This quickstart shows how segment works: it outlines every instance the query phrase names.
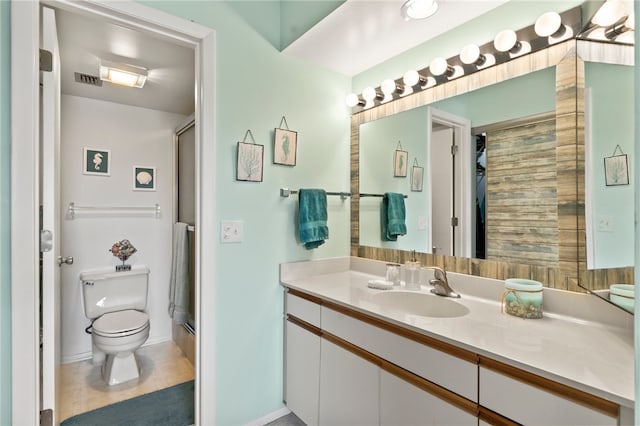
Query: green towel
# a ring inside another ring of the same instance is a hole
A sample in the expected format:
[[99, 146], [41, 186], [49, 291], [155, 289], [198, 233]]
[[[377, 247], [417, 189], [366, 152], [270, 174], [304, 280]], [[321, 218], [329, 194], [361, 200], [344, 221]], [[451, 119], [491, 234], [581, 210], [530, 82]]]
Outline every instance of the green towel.
[[397, 193], [388, 193], [383, 194], [383, 200], [381, 206], [381, 221], [382, 241], [396, 241], [398, 235], [405, 235], [406, 233], [404, 195]]
[[327, 224], [327, 203], [326, 192], [321, 189], [300, 189], [298, 194], [299, 200], [298, 218], [299, 226], [299, 237], [306, 249], [311, 249], [316, 248], [323, 244], [329, 236], [329, 232]]

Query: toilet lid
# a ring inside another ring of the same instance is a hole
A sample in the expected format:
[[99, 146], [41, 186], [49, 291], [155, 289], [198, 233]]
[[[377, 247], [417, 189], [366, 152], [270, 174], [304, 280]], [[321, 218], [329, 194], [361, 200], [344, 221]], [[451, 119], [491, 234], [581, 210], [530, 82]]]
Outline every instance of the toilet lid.
[[92, 328], [99, 334], [115, 334], [127, 332], [135, 332], [147, 326], [149, 321], [148, 315], [146, 313], [134, 310], [126, 310], [122, 311], [112, 312], [103, 315], [93, 322]]

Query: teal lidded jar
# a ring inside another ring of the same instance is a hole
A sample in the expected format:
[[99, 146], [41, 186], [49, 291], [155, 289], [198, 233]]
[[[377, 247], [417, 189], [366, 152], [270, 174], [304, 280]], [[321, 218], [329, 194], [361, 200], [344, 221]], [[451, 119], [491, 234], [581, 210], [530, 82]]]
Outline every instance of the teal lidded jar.
[[503, 294], [503, 308], [508, 314], [529, 319], [538, 319], [543, 317], [543, 284], [537, 281], [526, 279], [512, 278], [505, 280], [505, 290]]

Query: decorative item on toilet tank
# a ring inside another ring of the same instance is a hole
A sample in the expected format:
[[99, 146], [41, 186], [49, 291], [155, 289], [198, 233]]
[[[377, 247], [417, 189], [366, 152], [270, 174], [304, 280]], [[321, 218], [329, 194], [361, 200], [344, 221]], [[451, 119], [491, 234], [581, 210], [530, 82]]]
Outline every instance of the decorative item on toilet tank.
[[125, 264], [126, 260], [133, 254], [138, 250], [133, 246], [129, 240], [124, 239], [120, 241], [115, 243], [114, 243], [109, 251], [116, 257], [122, 261], [122, 265], [116, 265], [116, 271], [124, 271], [131, 270], [131, 265]]

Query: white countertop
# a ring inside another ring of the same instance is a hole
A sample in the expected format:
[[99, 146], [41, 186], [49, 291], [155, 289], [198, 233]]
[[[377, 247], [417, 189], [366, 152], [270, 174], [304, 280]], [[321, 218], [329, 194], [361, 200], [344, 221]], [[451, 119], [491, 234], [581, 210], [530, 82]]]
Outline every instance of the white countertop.
[[[281, 264], [281, 283], [286, 287], [298, 290], [389, 321], [496, 360], [501, 361], [539, 375], [593, 394], [630, 408], [634, 408], [634, 358], [633, 317], [612, 307], [593, 296], [548, 289], [544, 291], [544, 317], [540, 319], [523, 319], [502, 313], [500, 299], [503, 286], [502, 281], [449, 273], [449, 283], [454, 290], [463, 296], [459, 299], [447, 298], [467, 307], [470, 312], [464, 316], [449, 318], [428, 317], [387, 310], [375, 303], [375, 295], [384, 292], [404, 290], [376, 290], [366, 287], [370, 279], [380, 279], [384, 274], [385, 263], [364, 259], [347, 257], [315, 261]], [[607, 323], [600, 322], [588, 315], [600, 314], [607, 319]], [[424, 286], [421, 292], [431, 297], [440, 297], [431, 294]]]

